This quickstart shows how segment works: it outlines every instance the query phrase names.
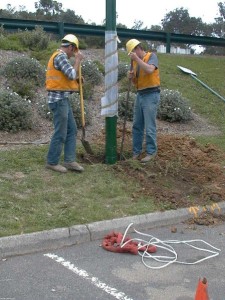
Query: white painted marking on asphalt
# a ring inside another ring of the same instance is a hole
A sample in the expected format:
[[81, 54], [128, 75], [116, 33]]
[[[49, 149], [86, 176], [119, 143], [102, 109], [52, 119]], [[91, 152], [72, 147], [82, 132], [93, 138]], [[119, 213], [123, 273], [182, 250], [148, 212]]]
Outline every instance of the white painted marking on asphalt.
[[85, 279], [90, 280], [91, 283], [95, 286], [101, 289], [112, 296], [116, 299], [121, 300], [134, 300], [123, 293], [119, 291], [115, 288], [113, 288], [109, 286], [105, 283], [99, 280], [98, 278], [91, 275], [86, 271], [82, 269], [77, 268], [75, 265], [68, 261], [67, 261], [63, 258], [51, 253], [46, 253], [48, 254], [44, 254], [44, 256], [48, 257], [57, 262], [69, 270], [82, 277]]
[[[0, 283], [2, 281], [12, 281], [12, 279], [0, 279]], [[1, 299], [1, 298], [0, 297], [0, 299]]]

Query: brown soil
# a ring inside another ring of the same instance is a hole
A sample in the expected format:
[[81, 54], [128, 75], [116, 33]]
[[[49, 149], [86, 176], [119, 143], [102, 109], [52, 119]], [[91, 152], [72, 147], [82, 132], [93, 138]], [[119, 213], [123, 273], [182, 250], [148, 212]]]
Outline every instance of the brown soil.
[[136, 164], [130, 160], [121, 161], [115, 168], [119, 173], [126, 174], [140, 183], [141, 188], [138, 194], [133, 196], [133, 201], [137, 201], [139, 196], [143, 194], [153, 197], [157, 203], [161, 202], [162, 208], [177, 208], [193, 206], [204, 205], [214, 202], [219, 202], [225, 200], [225, 170], [220, 161], [225, 161], [225, 154], [212, 145], [202, 146], [197, 144], [194, 138], [189, 136], [169, 134], [165, 135], [159, 134], [158, 139], [158, 153], [153, 161], [143, 166], [139, 162]]
[[[137, 202], [140, 196], [145, 195], [154, 198], [156, 202], [161, 204], [162, 209], [173, 208], [173, 209], [194, 206], [203, 206], [215, 202], [219, 202], [225, 200], [225, 167], [221, 164], [225, 162], [225, 154], [213, 145], [202, 146], [196, 143], [194, 136], [201, 135], [216, 135], [220, 133], [218, 129], [207, 123], [208, 122], [199, 116], [194, 114], [193, 120], [187, 123], [170, 123], [157, 120], [158, 130], [158, 154], [152, 161], [147, 164], [141, 165], [140, 162], [131, 160], [131, 144], [132, 140], [131, 133], [131, 123], [127, 121], [122, 161], [118, 156], [118, 163], [112, 166], [114, 170], [121, 178], [125, 175], [140, 184], [140, 190], [135, 194], [133, 194], [132, 201]], [[41, 118], [34, 109], [35, 128], [30, 131], [26, 131], [15, 134], [0, 131], [0, 150], [6, 150], [17, 147], [20, 147], [27, 143], [48, 143], [52, 133], [52, 126], [51, 122]], [[104, 92], [104, 87], [96, 87], [90, 106], [90, 110], [92, 113], [92, 124], [86, 128], [86, 138], [89, 142], [99, 146], [103, 154], [98, 156], [91, 156], [85, 153], [80, 159], [85, 163], [100, 163], [104, 162], [104, 153], [105, 135], [104, 131], [105, 119], [100, 116], [100, 102]], [[123, 121], [118, 121], [117, 133], [118, 143], [118, 154], [120, 151], [123, 126]], [[93, 59], [103, 59], [104, 51], [86, 51], [87, 56], [93, 56]], [[210, 223], [214, 216], [205, 213], [205, 223]]]

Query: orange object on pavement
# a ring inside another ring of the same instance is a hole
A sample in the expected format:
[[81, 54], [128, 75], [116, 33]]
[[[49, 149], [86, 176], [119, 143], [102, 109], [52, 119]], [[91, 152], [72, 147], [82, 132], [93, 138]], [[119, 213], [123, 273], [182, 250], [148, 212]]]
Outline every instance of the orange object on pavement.
[[201, 281], [200, 278], [198, 284], [196, 291], [195, 300], [209, 300], [208, 291], [208, 285], [206, 277], [205, 279], [204, 277]]
[[[146, 251], [149, 253], [153, 253], [157, 250], [156, 246], [152, 245], [144, 245], [139, 242], [134, 241], [129, 237], [124, 238], [124, 241], [122, 233], [118, 232], [113, 232], [109, 234], [103, 239], [102, 246], [103, 248], [108, 251], [120, 253], [129, 253], [137, 255], [139, 250], [143, 252]], [[122, 240], [123, 242], [122, 246], [121, 244]]]

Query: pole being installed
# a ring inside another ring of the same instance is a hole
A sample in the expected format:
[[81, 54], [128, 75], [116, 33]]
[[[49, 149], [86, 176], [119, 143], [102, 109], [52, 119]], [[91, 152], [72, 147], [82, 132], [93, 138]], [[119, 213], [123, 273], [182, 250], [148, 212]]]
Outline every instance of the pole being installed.
[[101, 101], [101, 115], [105, 117], [106, 142], [105, 149], [105, 162], [108, 164], [112, 164], [116, 163], [117, 159], [117, 146], [116, 131], [117, 127], [118, 105], [118, 61], [117, 44], [116, 21], [116, 0], [106, 0], [106, 20], [105, 43], [105, 94]]

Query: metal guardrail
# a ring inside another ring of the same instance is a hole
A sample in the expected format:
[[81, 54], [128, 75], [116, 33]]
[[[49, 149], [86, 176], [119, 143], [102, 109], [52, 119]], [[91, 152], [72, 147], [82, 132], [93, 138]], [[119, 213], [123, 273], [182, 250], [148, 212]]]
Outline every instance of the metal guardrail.
[[[26, 20], [16, 19], [0, 18], [0, 25], [6, 30], [15, 30], [19, 29], [24, 30], [31, 30], [35, 29], [35, 26], [41, 26], [45, 32], [50, 32], [56, 34], [61, 38], [67, 33], [74, 33], [77, 35], [85, 35], [100, 36], [104, 37], [105, 33], [105, 27], [103, 26], [75, 24], [60, 22], [41, 21], [33, 20]], [[166, 44], [166, 52], [170, 54], [171, 43], [182, 43], [205, 46], [218, 46], [225, 47], [225, 39], [221, 38], [180, 34], [161, 32], [146, 30], [138, 30], [121, 28], [117, 28], [117, 33], [120, 38], [136, 38], [144, 40], [151, 40], [158, 41], [162, 42]]]

